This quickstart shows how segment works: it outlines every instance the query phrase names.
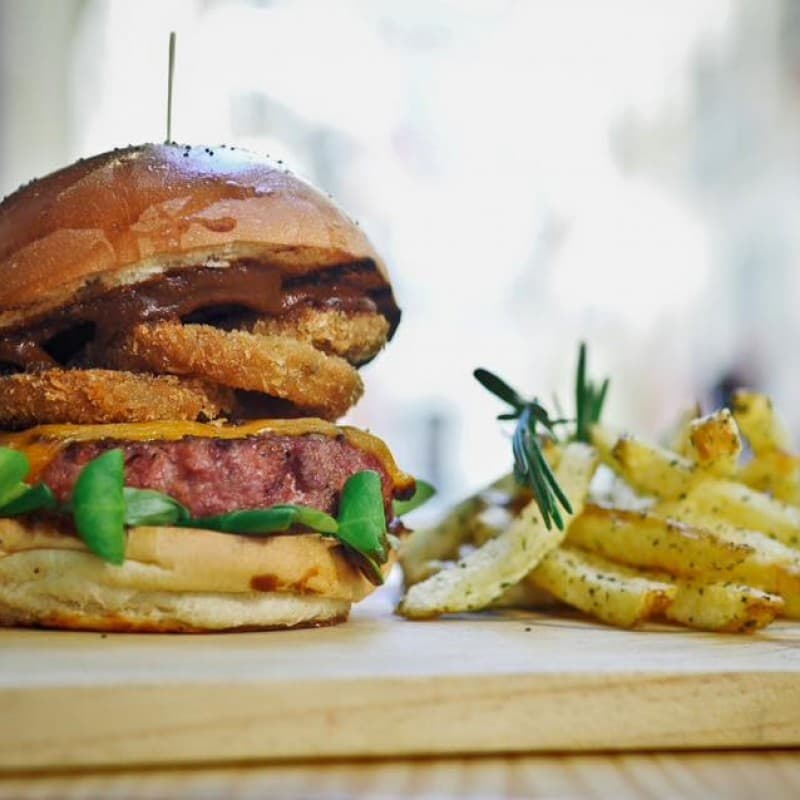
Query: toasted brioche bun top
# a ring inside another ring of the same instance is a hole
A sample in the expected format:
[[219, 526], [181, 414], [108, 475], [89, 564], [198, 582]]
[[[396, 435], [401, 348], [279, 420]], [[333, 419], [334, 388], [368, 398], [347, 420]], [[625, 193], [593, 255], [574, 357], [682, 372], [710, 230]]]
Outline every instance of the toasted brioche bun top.
[[362, 231], [326, 196], [278, 164], [246, 151], [229, 147], [184, 146], [172, 143], [134, 146], [101, 154], [74, 164], [20, 188], [0, 204], [0, 329], [24, 325], [27, 320], [71, 302], [79, 291], [91, 283], [96, 288], [140, 283], [167, 270], [200, 266], [223, 267], [242, 259], [273, 265], [294, 278], [345, 264], [365, 263], [389, 289], [388, 270]]

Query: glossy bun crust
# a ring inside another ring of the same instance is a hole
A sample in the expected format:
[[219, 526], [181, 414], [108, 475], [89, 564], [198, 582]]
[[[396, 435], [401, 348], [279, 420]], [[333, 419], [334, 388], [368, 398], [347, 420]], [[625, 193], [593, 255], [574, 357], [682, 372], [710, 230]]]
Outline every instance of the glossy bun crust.
[[0, 519], [0, 624], [92, 630], [154, 632], [195, 632], [243, 629], [254, 630], [330, 624], [346, 620], [352, 603], [364, 598], [373, 588], [334, 540], [308, 533], [261, 538], [164, 527], [145, 527], [129, 530], [125, 564], [112, 567], [87, 551], [82, 541], [44, 521], [21, 523], [12, 519]]
[[[112, 151], [81, 161], [24, 186], [0, 203], [0, 330], [22, 326], [39, 315], [69, 303], [88, 284], [95, 291], [143, 281], [169, 270], [199, 266], [225, 267], [237, 261], [247, 260], [279, 267], [285, 275], [295, 277], [358, 262], [374, 270], [379, 284], [390, 285], [386, 268], [365, 235], [330, 199], [274, 162], [236, 148], [151, 144]], [[389, 317], [400, 316], [390, 296]]]

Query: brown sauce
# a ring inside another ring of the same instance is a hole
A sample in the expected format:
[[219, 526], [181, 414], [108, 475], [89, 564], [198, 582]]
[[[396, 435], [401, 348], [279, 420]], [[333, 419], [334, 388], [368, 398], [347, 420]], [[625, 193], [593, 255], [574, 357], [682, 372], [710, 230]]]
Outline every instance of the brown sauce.
[[[202, 321], [207, 317], [224, 324], [225, 317], [248, 312], [260, 315], [280, 316], [302, 303], [351, 310], [379, 311], [388, 318], [393, 330], [400, 318], [390, 290], [369, 261], [329, 269], [310, 276], [291, 278], [275, 267], [243, 261], [225, 268], [203, 267], [175, 270], [138, 284], [105, 290], [88, 287], [77, 295], [73, 303], [25, 324], [23, 328], [4, 332], [0, 344], [0, 363], [30, 371], [68, 364], [75, 353], [91, 340], [103, 345], [141, 322], [171, 319]], [[56, 342], [58, 336], [67, 337], [67, 341]]]

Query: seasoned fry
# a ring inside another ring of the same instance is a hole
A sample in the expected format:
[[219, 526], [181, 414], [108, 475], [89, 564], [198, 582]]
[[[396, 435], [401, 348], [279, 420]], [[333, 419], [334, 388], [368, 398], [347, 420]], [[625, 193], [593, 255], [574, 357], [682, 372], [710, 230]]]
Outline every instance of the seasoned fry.
[[800, 506], [800, 457], [780, 449], [764, 450], [755, 455], [750, 462], [740, 469], [738, 476], [738, 480], [756, 490], [767, 493], [778, 499], [795, 506]]
[[[491, 505], [499, 506], [510, 501], [518, 490], [513, 475], [508, 474], [501, 477], [485, 488], [455, 505], [438, 524], [430, 528], [417, 530], [402, 543], [399, 553], [399, 560], [403, 570], [406, 587], [411, 586], [439, 571], [434, 563], [457, 558], [460, 544], [472, 539], [473, 521], [476, 515]], [[434, 562], [433, 567], [428, 562]]]
[[635, 570], [565, 545], [547, 556], [528, 579], [563, 601], [610, 624], [627, 628], [661, 616], [670, 621], [703, 630], [731, 632], [752, 632], [768, 624], [783, 610], [784, 602], [780, 597], [741, 584], [673, 579], [657, 572]]
[[673, 451], [685, 457], [690, 457], [690, 441], [691, 423], [703, 415], [699, 404], [695, 403], [694, 405], [686, 409], [682, 412], [677, 420], [673, 429], [667, 440], [667, 446]]
[[[506, 502], [502, 505], [489, 505], [478, 513], [466, 523], [466, 528], [469, 532], [472, 545], [479, 547], [500, 535], [512, 525], [516, 511], [511, 503]], [[546, 591], [523, 580], [506, 589], [495, 601], [490, 604], [489, 608], [546, 608], [560, 605], [559, 601]], [[427, 565], [431, 574], [451, 565], [439, 561], [429, 561]], [[496, 493], [485, 493], [491, 499], [500, 499], [504, 495]]]
[[260, 319], [254, 324], [252, 332], [259, 335], [290, 337], [310, 344], [326, 353], [340, 356], [353, 364], [362, 364], [373, 358], [386, 343], [390, 325], [381, 313], [366, 311], [347, 312], [337, 309], [328, 309], [302, 305], [288, 314], [278, 317], [267, 317]]
[[[513, 608], [524, 609], [530, 609], [549, 608], [561, 605], [559, 601], [546, 591], [522, 580], [506, 589], [502, 594], [489, 604], [486, 608], [495, 609]], [[430, 560], [425, 563], [426, 572], [421, 574], [421, 581], [445, 570], [452, 569], [457, 565], [452, 561]]]
[[[445, 569], [452, 567], [454, 563], [452, 560], [432, 559], [420, 563], [419, 567], [414, 573], [415, 582], [419, 582], [429, 578]], [[404, 578], [406, 587], [413, 585], [409, 580]]]
[[630, 437], [621, 437], [611, 449], [611, 462], [630, 483], [640, 490], [664, 499], [685, 499], [701, 511], [710, 512], [741, 527], [763, 531], [769, 536], [793, 547], [800, 547], [800, 510], [734, 481], [699, 475], [691, 462], [670, 452]]
[[742, 444], [737, 424], [729, 409], [722, 409], [707, 416], [692, 421], [689, 425], [689, 438], [688, 457], [694, 460], [700, 468], [712, 474], [722, 477], [730, 477], [736, 473], [742, 449]]
[[734, 396], [733, 402], [735, 418], [754, 452], [754, 458], [739, 471], [738, 479], [757, 491], [766, 492], [778, 499], [796, 506], [800, 506], [800, 457], [789, 452], [790, 438], [785, 425], [773, 408], [771, 399], [766, 395], [740, 390]]
[[636, 570], [616, 564], [603, 558], [566, 545], [548, 555], [527, 579], [565, 602], [610, 624], [627, 628], [661, 616], [670, 621], [703, 630], [731, 632], [752, 632], [768, 624], [783, 610], [784, 604], [780, 597], [741, 584], [673, 579], [657, 572]]
[[260, 392], [289, 401], [309, 414], [333, 420], [345, 413], [362, 395], [363, 385], [357, 371], [343, 359], [321, 353], [310, 344], [279, 336], [261, 336], [241, 331], [225, 331], [206, 325], [160, 322], [141, 324], [135, 327], [129, 340], [121, 345], [112, 357], [120, 368], [151, 369], [160, 372], [204, 378], [234, 388]]
[[677, 576], [711, 575], [715, 576], [729, 574], [731, 569], [754, 552], [750, 545], [723, 540], [708, 530], [646, 512], [634, 512], [587, 505], [580, 517], [575, 519], [569, 529], [566, 542], [626, 565], [663, 570]]
[[488, 506], [474, 517], [470, 526], [470, 537], [473, 545], [480, 547], [488, 541], [498, 536], [512, 524], [515, 515], [513, 509], [505, 506]]
[[745, 585], [730, 583], [708, 583], [680, 580], [676, 582], [677, 591], [672, 601], [664, 610], [664, 617], [670, 621], [706, 631], [751, 633], [769, 624], [783, 611], [784, 603], [780, 597]]
[[[521, 579], [549, 552], [563, 540], [564, 532], [556, 528], [546, 529], [535, 501], [531, 501], [514, 520], [509, 529], [459, 561], [455, 568], [440, 572], [424, 581], [410, 587], [399, 608], [399, 613], [412, 618], [427, 618], [446, 613], [454, 613], [484, 608]], [[575, 515], [580, 512], [597, 461], [595, 451], [586, 445], [574, 443], [565, 448], [556, 473], [557, 480], [569, 499]]]
[[490, 604], [489, 608], [498, 609], [506, 608], [527, 609], [549, 609], [564, 605], [550, 593], [524, 579], [507, 589], [494, 601]]
[[783, 612], [784, 616], [800, 619], [800, 552], [766, 536], [762, 532], [743, 529], [721, 519], [713, 513], [700, 510], [697, 505], [689, 501], [660, 503], [653, 509], [653, 513], [692, 524], [709, 530], [721, 540], [750, 548], [751, 552], [738, 564], [731, 569], [726, 579], [745, 584], [779, 595], [784, 599], [785, 605]]
[[771, 538], [775, 539], [791, 547], [800, 547], [800, 510], [736, 482], [713, 479], [699, 482], [685, 497], [686, 503], [742, 528], [761, 531]]
[[234, 401], [230, 390], [198, 380], [99, 369], [79, 370], [54, 369], [32, 374], [21, 373], [0, 377], [0, 427], [26, 427], [39, 424], [56, 423], [95, 424], [122, 422], [146, 422], [158, 420], [196, 420], [201, 417], [213, 418], [231, 409]]
[[564, 545], [548, 554], [526, 580], [538, 587], [546, 590], [560, 600], [609, 624], [629, 628], [648, 620], [661, 613], [676, 594], [677, 588], [668, 582], [648, 577], [635, 570], [614, 563], [594, 554], [590, 554], [568, 545]]
[[614, 463], [611, 454], [611, 452], [622, 435], [609, 427], [601, 424], [595, 424], [590, 429], [590, 436], [591, 442], [597, 451], [602, 462], [614, 468]]
[[598, 449], [605, 462], [624, 477], [633, 487], [641, 491], [667, 499], [675, 498], [685, 494], [695, 481], [695, 464], [673, 452], [628, 435], [617, 436], [604, 427], [596, 424], [591, 431], [592, 442]]
[[[459, 534], [438, 550], [451, 559], [459, 549], [478, 548], [455, 564], [430, 558], [417, 569], [417, 578], [434, 575], [410, 589], [400, 612], [413, 617], [484, 608], [537, 607], [545, 603], [565, 603], [610, 624], [628, 628], [654, 618], [705, 631], [747, 633], [762, 629], [779, 615], [800, 620], [800, 456], [788, 452], [788, 435], [766, 396], [740, 392], [734, 414], [726, 408], [700, 418], [698, 408], [685, 415], [669, 450], [596, 424], [596, 413], [582, 429], [580, 409], [592, 400], [580, 357], [576, 384], [577, 436], [588, 433], [598, 458], [603, 461], [591, 484], [591, 500], [576, 506], [564, 537], [545, 530], [534, 514], [533, 501], [519, 514], [519, 502], [466, 502], [466, 516], [459, 521]], [[475, 376], [514, 410], [502, 418], [516, 418], [532, 406], [502, 380], [482, 369]], [[563, 467], [574, 458], [574, 444], [563, 450], [555, 436], [556, 445], [544, 458]], [[743, 446], [740, 424], [754, 454], [748, 463], [741, 465]], [[515, 468], [523, 472], [528, 465], [519, 466], [521, 445], [514, 439]], [[527, 541], [535, 552], [520, 558], [519, 549]], [[536, 405], [536, 415], [549, 420], [547, 411]], [[522, 578], [522, 566], [527, 563], [534, 565]], [[576, 485], [569, 484], [569, 499]]]
[[427, 579], [410, 587], [399, 608], [401, 615], [417, 619], [433, 617], [445, 613], [454, 613], [485, 608], [507, 589], [518, 581], [548, 552], [557, 546], [563, 535], [557, 528], [547, 531], [538, 515], [538, 508], [527, 507], [509, 530], [459, 561], [455, 568], [439, 572]]
[[645, 511], [653, 504], [652, 498], [639, 494], [619, 475], [612, 470], [605, 464], [599, 464], [591, 487], [590, 500], [594, 504], [609, 508], [615, 508], [632, 511]]
[[753, 451], [757, 454], [774, 449], [790, 450], [790, 437], [785, 425], [773, 408], [771, 399], [763, 394], [742, 390], [738, 390], [733, 397], [733, 414], [740, 429], [748, 441]]

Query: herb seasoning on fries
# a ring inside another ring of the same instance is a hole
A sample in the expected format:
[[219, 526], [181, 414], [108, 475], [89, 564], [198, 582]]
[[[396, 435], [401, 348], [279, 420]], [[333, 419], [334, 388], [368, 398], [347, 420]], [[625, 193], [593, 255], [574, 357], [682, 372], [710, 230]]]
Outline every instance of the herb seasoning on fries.
[[478, 493], [461, 501], [436, 526], [413, 533], [399, 553], [407, 588], [398, 612], [412, 619], [502, 607], [538, 608], [567, 605], [607, 624], [629, 628], [654, 620], [712, 632], [754, 632], [779, 617], [800, 618], [800, 456], [791, 451], [789, 435], [767, 396], [747, 391], [736, 392], [731, 406], [702, 417], [698, 408], [685, 416], [669, 450], [600, 424], [609, 383], [588, 380], [586, 348], [581, 344], [575, 386], [575, 417], [554, 417], [536, 399], [528, 400], [487, 369], [476, 370], [475, 379], [510, 407], [498, 419], [516, 422], [512, 440], [513, 470]]

